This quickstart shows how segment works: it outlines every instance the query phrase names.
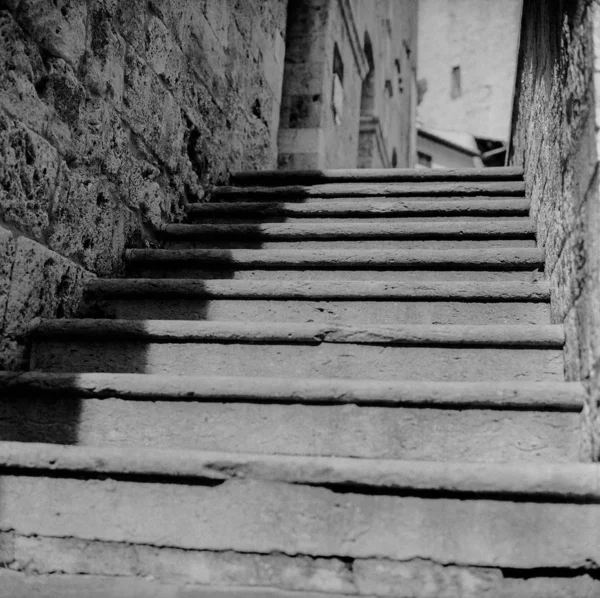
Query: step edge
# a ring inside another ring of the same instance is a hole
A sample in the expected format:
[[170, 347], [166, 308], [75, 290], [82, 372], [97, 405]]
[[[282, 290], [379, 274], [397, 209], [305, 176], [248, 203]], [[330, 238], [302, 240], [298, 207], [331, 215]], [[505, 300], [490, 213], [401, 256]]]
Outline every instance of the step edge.
[[426, 181], [437, 180], [522, 180], [524, 176], [524, 170], [516, 167], [497, 167], [488, 169], [449, 169], [440, 171], [414, 168], [390, 169], [333, 169], [289, 171], [274, 170], [260, 171], [240, 171], [232, 173], [230, 178], [231, 182], [255, 181], [301, 180], [328, 181], [402, 180]]
[[480, 325], [408, 325], [386, 326], [379, 325], [353, 326], [331, 323], [314, 323], [211, 321], [102, 319], [82, 318], [33, 321], [30, 328], [31, 337], [37, 342], [50, 339], [92, 339], [96, 341], [120, 339], [180, 343], [208, 342], [248, 344], [302, 344], [319, 345], [323, 343], [398, 346], [524, 347], [544, 349], [562, 349], [565, 341], [563, 325], [510, 325], [502, 324]]
[[331, 182], [322, 184], [308, 185], [297, 184], [276, 186], [222, 186], [213, 188], [209, 197], [215, 199], [233, 197], [273, 197], [284, 196], [300, 198], [389, 197], [404, 197], [433, 195], [454, 196], [468, 195], [475, 196], [512, 196], [523, 197], [525, 193], [525, 183], [519, 180], [497, 181], [457, 181], [382, 182], [372, 181], [343, 183]]
[[526, 222], [454, 222], [450, 223], [442, 222], [397, 224], [352, 222], [343, 224], [315, 223], [261, 223], [227, 224], [203, 224], [191, 223], [162, 225], [156, 231], [159, 237], [164, 240], [185, 238], [201, 235], [207, 238], [226, 238], [230, 235], [234, 235], [238, 238], [245, 238], [265, 240], [332, 240], [336, 239], [377, 240], [381, 239], [412, 240], [448, 240], [535, 239], [536, 227], [531, 219]]
[[366, 281], [348, 281], [341, 285], [335, 281], [309, 282], [303, 284], [268, 281], [220, 281], [196, 279], [183, 279], [115, 278], [111, 279], [95, 279], [89, 282], [84, 293], [90, 300], [103, 298], [134, 297], [154, 298], [161, 297], [202, 297], [218, 299], [248, 299], [257, 298], [267, 300], [298, 299], [312, 300], [323, 299], [352, 300], [375, 299], [405, 299], [462, 301], [517, 302], [550, 302], [550, 284], [545, 281], [534, 283], [525, 282], [483, 283], [446, 282], [422, 283], [378, 283]]
[[208, 260], [207, 267], [215, 264], [233, 267], [246, 266], [267, 266], [276, 268], [283, 266], [318, 266], [361, 267], [373, 269], [377, 267], [406, 266], [416, 269], [419, 265], [476, 266], [480, 269], [492, 266], [501, 266], [506, 270], [517, 267], [544, 267], [544, 251], [539, 248], [523, 248], [509, 249], [495, 248], [493, 249], [461, 249], [439, 250], [428, 249], [392, 250], [355, 250], [249, 249], [126, 249], [124, 258], [128, 263], [193, 261]]
[[580, 412], [587, 397], [585, 386], [577, 382], [496, 382], [492, 384], [484, 382], [447, 382], [344, 380], [337, 379], [210, 376], [167, 376], [160, 374], [108, 374], [98, 373], [66, 374], [39, 372], [0, 372], [0, 387], [5, 398], [20, 398], [24, 393], [39, 398], [57, 397], [79, 399], [93, 398], [97, 399], [110, 398], [183, 401], [246, 402], [286, 404], [369, 405], [388, 407], [437, 407], [458, 406], [462, 408], [546, 410]]
[[256, 479], [271, 482], [326, 487], [351, 487], [355, 492], [376, 491], [387, 493], [425, 492], [437, 494], [468, 494], [500, 497], [506, 499], [518, 497], [577, 502], [600, 502], [600, 465], [589, 463], [556, 464], [519, 462], [488, 463], [385, 460], [330, 457], [292, 456], [183, 450], [137, 448], [76, 446], [35, 443], [0, 442], [0, 475], [14, 475], [15, 469], [22, 475], [28, 472], [48, 472], [48, 476], [60, 473], [67, 477], [80, 474], [158, 477], [168, 480], [182, 478], [223, 483], [235, 479]]

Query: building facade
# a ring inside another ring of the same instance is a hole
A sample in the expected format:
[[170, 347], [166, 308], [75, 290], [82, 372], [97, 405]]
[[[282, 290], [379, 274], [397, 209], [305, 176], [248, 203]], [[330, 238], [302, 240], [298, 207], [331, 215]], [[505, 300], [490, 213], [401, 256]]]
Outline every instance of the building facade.
[[465, 132], [480, 138], [507, 142], [516, 66], [516, 54], [519, 32], [522, 0], [420, 0], [419, 5], [420, 22], [418, 60], [419, 79], [427, 89], [418, 108], [419, 117], [424, 127]]
[[301, 0], [290, 4], [289, 11], [279, 139], [279, 168], [286, 169], [411, 166], [414, 162], [415, 146], [416, 72], [418, 3], [414, 0], [375, 0], [368, 2], [361, 0]]

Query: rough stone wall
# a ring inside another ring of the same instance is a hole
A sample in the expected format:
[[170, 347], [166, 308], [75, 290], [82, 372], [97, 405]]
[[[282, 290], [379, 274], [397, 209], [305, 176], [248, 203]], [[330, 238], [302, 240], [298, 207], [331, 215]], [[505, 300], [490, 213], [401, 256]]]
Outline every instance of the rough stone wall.
[[[290, 169], [356, 167], [360, 155], [365, 158], [372, 147], [373, 159], [378, 160], [375, 140], [365, 140], [364, 147], [359, 149], [359, 138], [362, 82], [367, 73], [364, 43], [366, 32], [372, 41], [375, 70], [375, 91], [372, 115], [380, 119], [389, 156], [396, 150], [399, 166], [409, 166], [414, 160], [414, 143], [410, 142], [415, 130], [414, 102], [410, 95], [415, 93], [412, 81], [416, 67], [416, 49], [418, 4], [416, 0], [299, 0], [290, 5], [279, 139], [279, 168]], [[343, 65], [343, 111], [337, 122], [333, 108], [334, 55], [336, 46]], [[386, 96], [385, 87], [387, 80], [393, 96]], [[396, 60], [399, 64], [403, 82], [399, 82]]]
[[[508, 140], [517, 46], [521, 0], [419, 0], [419, 79], [426, 79], [428, 88], [418, 110], [420, 119], [427, 127], [465, 131], [480, 137]], [[462, 96], [452, 99], [451, 92], [452, 69], [460, 65]]]
[[600, 459], [600, 423], [597, 406], [600, 390], [600, 209], [594, 80], [593, 11], [589, 0], [554, 0], [542, 3], [532, 0], [525, 0], [512, 133], [512, 163], [525, 166], [527, 189], [532, 201], [532, 215], [537, 219], [538, 241], [546, 250], [545, 276], [551, 280], [553, 320], [565, 323], [567, 337], [566, 356], [566, 374], [568, 379], [581, 379], [587, 382], [591, 391], [589, 403], [584, 410], [585, 437], [582, 447], [582, 459]]
[[276, 164], [276, 138], [280, 107], [287, 0], [126, 0], [0, 0], [0, 267], [0, 368], [17, 368], [23, 355], [23, 336], [30, 318], [69, 315], [75, 310], [83, 281], [93, 273], [106, 276], [120, 271], [124, 246], [138, 246], [152, 242], [152, 224], [181, 217], [185, 203], [202, 197], [205, 186], [225, 180], [230, 170], [272, 167]]

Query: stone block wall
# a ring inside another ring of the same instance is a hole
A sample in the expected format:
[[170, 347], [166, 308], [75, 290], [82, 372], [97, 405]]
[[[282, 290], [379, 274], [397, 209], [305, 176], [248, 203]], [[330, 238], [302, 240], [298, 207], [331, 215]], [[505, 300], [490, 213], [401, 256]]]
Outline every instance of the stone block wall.
[[528, 193], [532, 201], [532, 214], [537, 220], [538, 241], [546, 251], [545, 275], [551, 281], [553, 318], [555, 322], [564, 322], [567, 336], [566, 357], [567, 379], [586, 381], [590, 390], [590, 397], [584, 411], [585, 432], [581, 458], [600, 460], [600, 420], [597, 407], [600, 396], [600, 208], [598, 155], [596, 147], [597, 119], [595, 107], [594, 72], [593, 8], [590, 0], [553, 0], [541, 3], [534, 0], [525, 0], [512, 128], [511, 163], [524, 166]]
[[225, 181], [232, 170], [275, 167], [285, 44], [287, 0], [131, 0], [0, 0], [0, 269], [0, 368], [18, 369], [24, 355], [23, 342], [29, 320], [35, 317], [69, 316], [75, 311], [84, 281], [91, 275], [115, 275], [121, 270], [124, 247], [152, 244], [152, 227], [162, 221], [180, 219], [186, 202], [200, 199], [207, 185]]

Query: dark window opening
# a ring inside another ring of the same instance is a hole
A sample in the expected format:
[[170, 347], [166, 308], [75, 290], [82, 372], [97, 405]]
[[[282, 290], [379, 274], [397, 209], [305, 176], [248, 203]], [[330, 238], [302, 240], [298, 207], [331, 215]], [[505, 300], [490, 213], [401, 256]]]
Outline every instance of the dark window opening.
[[397, 84], [399, 93], [403, 93], [403, 82], [401, 70], [401, 65], [400, 60], [396, 59], [395, 61], [395, 65], [397, 80]]
[[459, 98], [462, 94], [461, 85], [461, 71], [460, 66], [456, 66], [452, 68], [451, 79], [451, 99]]
[[338, 126], [341, 122], [343, 113], [344, 95], [343, 85], [344, 77], [344, 66], [337, 42], [334, 47], [333, 68], [332, 107], [335, 122]]
[[372, 44], [369, 34], [365, 31], [364, 42], [364, 51], [368, 62], [369, 70], [362, 83], [360, 113], [361, 116], [371, 116], [374, 114], [375, 104], [375, 68]]
[[396, 149], [393, 149], [391, 162], [392, 168], [397, 168], [398, 164], [398, 157]]
[[387, 79], [384, 86], [385, 94], [387, 99], [391, 99], [393, 96], [393, 88], [391, 80]]
[[432, 156], [423, 152], [419, 151], [417, 154], [418, 160], [418, 164], [419, 164], [428, 168], [432, 168], [432, 162], [433, 164]]

